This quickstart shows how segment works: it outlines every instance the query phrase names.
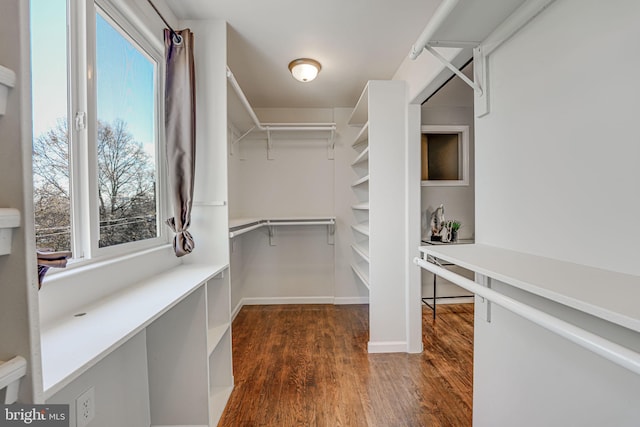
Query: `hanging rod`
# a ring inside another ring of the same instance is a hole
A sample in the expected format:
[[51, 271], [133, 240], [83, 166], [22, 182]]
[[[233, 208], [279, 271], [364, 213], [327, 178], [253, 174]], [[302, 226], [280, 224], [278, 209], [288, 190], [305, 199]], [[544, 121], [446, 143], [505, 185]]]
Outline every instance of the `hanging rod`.
[[265, 131], [331, 131], [333, 140], [333, 133], [336, 129], [336, 123], [261, 123], [245, 95], [234, 76], [229, 67], [227, 65], [226, 74], [228, 79], [232, 87], [238, 96], [243, 106], [249, 115], [255, 126], [247, 131], [233, 142], [234, 144], [240, 141], [254, 130]]
[[451, 271], [417, 257], [412, 261], [417, 265], [479, 296], [499, 305], [515, 314], [520, 316], [616, 364], [640, 375], [640, 354], [632, 350], [548, 314], [516, 300], [474, 282]]
[[152, 2], [151, 0], [147, 0], [156, 13], [164, 23], [171, 33], [173, 38], [173, 41], [177, 44], [183, 43], [182, 42], [182, 37], [171, 27], [167, 21]]
[[414, 61], [421, 54], [435, 33], [457, 5], [460, 0], [443, 0], [436, 10], [431, 18], [428, 22], [423, 31], [412, 47], [409, 57]]

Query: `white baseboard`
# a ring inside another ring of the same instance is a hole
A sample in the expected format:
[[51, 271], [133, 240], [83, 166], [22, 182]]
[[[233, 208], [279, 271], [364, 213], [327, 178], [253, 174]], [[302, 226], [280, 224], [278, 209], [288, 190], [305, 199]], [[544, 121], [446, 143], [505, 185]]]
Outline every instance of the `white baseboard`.
[[241, 309], [243, 306], [244, 305], [243, 300], [240, 300], [236, 306], [233, 310], [231, 314], [231, 322], [233, 322]]
[[339, 305], [362, 304], [369, 304], [369, 297], [339, 297], [337, 298], [326, 296], [324, 297], [254, 297], [241, 299], [231, 313], [231, 319], [232, 323], [244, 305], [268, 305], [291, 304], [330, 304]]
[[316, 297], [261, 297], [243, 298], [242, 303], [245, 305], [268, 305], [291, 304], [333, 304], [335, 298], [328, 296], [320, 296]]
[[334, 304], [337, 305], [341, 305], [362, 304], [368, 304], [369, 302], [369, 297], [335, 297], [334, 300]]
[[380, 342], [371, 342], [371, 340], [368, 344], [368, 353], [407, 353], [408, 346], [406, 341]]

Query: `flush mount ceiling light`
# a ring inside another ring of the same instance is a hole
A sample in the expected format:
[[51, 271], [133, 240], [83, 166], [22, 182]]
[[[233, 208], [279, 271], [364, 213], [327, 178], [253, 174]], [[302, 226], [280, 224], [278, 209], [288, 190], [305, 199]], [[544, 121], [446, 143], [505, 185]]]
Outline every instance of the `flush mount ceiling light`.
[[297, 80], [303, 82], [309, 82], [315, 79], [317, 75], [321, 69], [321, 64], [317, 61], [307, 58], [301, 58], [291, 61], [288, 66], [288, 67], [293, 77]]

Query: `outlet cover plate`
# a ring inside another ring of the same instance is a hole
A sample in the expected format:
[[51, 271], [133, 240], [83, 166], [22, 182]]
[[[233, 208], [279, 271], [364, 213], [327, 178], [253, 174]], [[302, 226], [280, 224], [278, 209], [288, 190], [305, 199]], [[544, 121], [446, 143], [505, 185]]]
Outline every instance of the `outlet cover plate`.
[[95, 391], [93, 386], [76, 398], [76, 427], [87, 427], [92, 420], [95, 416]]

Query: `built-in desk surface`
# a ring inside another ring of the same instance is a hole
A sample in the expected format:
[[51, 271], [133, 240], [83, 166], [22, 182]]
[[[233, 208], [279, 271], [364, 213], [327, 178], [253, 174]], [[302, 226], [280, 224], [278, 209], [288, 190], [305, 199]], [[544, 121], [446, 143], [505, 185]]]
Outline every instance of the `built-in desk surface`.
[[631, 275], [514, 251], [480, 244], [469, 245], [429, 245], [418, 248], [423, 256], [430, 255], [543, 297], [636, 331], [640, 331], [640, 276]]

